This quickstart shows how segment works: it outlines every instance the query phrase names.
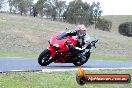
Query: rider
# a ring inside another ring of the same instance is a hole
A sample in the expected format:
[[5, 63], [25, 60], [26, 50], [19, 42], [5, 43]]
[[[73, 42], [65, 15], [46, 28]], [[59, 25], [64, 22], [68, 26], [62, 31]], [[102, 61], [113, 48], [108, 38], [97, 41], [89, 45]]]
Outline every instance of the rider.
[[75, 31], [67, 32], [67, 35], [70, 36], [75, 36], [75, 37], [78, 41], [77, 45], [76, 46], [72, 46], [71, 48], [75, 47], [74, 48], [75, 50], [82, 51], [83, 52], [84, 50], [85, 52], [86, 46], [87, 48], [90, 43], [90, 37], [86, 32], [86, 28], [82, 23], [81, 25], [77, 25], [75, 29]]

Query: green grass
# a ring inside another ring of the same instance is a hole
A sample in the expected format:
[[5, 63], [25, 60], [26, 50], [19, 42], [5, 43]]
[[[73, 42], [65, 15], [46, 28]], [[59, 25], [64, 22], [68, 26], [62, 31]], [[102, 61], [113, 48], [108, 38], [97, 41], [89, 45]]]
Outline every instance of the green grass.
[[[132, 83], [126, 84], [86, 84], [82, 86], [78, 85], [76, 81], [76, 72], [52, 72], [48, 73], [34, 72], [28, 73], [28, 72], [26, 73], [4, 73], [0, 74], [0, 88], [131, 88], [132, 84]], [[101, 70], [97, 71], [87, 71], [87, 74], [128, 74], [132, 75], [132, 70]]]
[[132, 61], [132, 59], [131, 58], [121, 57], [114, 56], [106, 55], [101, 55], [95, 54], [97, 55], [94, 54], [93, 56], [92, 54], [90, 58], [93, 60], [105, 60], [118, 61], [128, 61], [126, 62]]
[[111, 20], [112, 22], [119, 23], [132, 21], [132, 15], [108, 15], [104, 16], [101, 17]]
[[[51, 24], [47, 23], [49, 24], [45, 23], [46, 24], [37, 24], [29, 22], [25, 22], [10, 20], [0, 20], [0, 28], [2, 27], [8, 27], [13, 28], [17, 29], [15, 28], [20, 29], [25, 29], [38, 30], [43, 30], [49, 32], [56, 32], [52, 29], [58, 29], [56, 28]], [[5, 29], [6, 29], [7, 28], [5, 28]]]
[[11, 57], [24, 58], [35, 58], [39, 56], [36, 54], [25, 54], [13, 53], [4, 52], [0, 52], [0, 57]]

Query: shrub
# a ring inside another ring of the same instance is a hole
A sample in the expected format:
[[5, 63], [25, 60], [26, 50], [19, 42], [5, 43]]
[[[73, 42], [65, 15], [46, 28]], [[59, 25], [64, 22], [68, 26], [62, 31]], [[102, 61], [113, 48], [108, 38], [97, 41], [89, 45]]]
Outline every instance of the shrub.
[[119, 33], [125, 36], [132, 37], [132, 22], [126, 22], [121, 24], [120, 24], [118, 29]]
[[110, 31], [112, 26], [112, 22], [103, 18], [104, 19], [99, 19], [96, 24], [97, 25], [95, 26], [101, 30], [106, 31]]

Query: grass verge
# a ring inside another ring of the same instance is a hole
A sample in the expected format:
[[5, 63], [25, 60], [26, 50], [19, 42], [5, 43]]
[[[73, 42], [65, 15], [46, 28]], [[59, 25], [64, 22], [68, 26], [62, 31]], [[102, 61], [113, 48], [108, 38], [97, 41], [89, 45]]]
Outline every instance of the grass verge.
[[24, 54], [20, 53], [22, 54], [18, 53], [13, 53], [5, 52], [7, 53], [3, 52], [0, 52], [0, 57], [11, 57], [24, 58], [35, 58], [39, 56], [36, 54]]
[[92, 54], [90, 58], [93, 60], [105, 60], [118, 61], [128, 61], [126, 62], [132, 61], [132, 59], [125, 57], [112, 56], [108, 55], [102, 55], [94, 54], [93, 56]]
[[[132, 87], [132, 83], [126, 84], [88, 84], [81, 86], [76, 83], [76, 72], [54, 72], [48, 73], [34, 72], [28, 73], [28, 72], [26, 73], [4, 73], [0, 74], [0, 87], [3, 88], [130, 88]], [[120, 74], [128, 74], [132, 75], [132, 70], [100, 70], [98, 71], [87, 71], [87, 74], [117, 74], [117, 73]]]

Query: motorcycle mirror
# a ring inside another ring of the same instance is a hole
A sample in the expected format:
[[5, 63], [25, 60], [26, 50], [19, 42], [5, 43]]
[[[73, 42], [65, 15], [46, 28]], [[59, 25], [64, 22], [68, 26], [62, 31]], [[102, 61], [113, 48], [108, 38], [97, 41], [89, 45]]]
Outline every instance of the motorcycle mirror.
[[48, 40], [48, 41], [51, 46], [50, 40]]
[[47, 41], [50, 43], [50, 40]]
[[95, 43], [93, 46], [96, 48]]

